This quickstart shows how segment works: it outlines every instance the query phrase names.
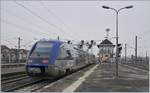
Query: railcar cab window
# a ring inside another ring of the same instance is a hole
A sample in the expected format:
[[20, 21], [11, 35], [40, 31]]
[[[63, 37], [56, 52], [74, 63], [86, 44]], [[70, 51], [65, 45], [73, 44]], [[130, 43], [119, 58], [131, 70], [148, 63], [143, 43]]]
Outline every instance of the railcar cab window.
[[51, 49], [53, 45], [53, 44], [49, 42], [38, 42], [32, 52], [30, 56], [30, 58], [49, 58], [50, 56]]
[[67, 55], [67, 59], [72, 59], [72, 56], [70, 50], [66, 50]]

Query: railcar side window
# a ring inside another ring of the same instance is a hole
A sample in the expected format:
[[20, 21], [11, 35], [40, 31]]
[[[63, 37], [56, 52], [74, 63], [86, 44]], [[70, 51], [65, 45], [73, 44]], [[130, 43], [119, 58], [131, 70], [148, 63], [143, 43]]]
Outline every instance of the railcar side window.
[[70, 51], [71, 50], [66, 50], [67, 56], [66, 58], [68, 59], [72, 59], [72, 55]]
[[66, 54], [67, 53], [70, 58], [71, 56], [70, 50], [66, 50]]
[[60, 48], [58, 52], [57, 60], [68, 60], [73, 59], [72, 55], [70, 50], [66, 50], [65, 48]]
[[66, 59], [64, 58], [68, 55], [67, 54], [64, 48], [62, 46], [58, 51], [58, 53], [57, 60], [61, 60]]

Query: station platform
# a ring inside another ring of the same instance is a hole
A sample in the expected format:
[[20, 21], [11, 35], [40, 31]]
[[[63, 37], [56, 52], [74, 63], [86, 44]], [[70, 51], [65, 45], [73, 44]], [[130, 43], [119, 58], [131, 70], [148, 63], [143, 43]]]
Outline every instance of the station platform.
[[37, 91], [44, 92], [148, 92], [149, 90], [149, 71], [144, 70], [134, 67], [123, 64], [119, 64], [119, 76], [120, 77], [116, 78], [115, 73], [115, 64], [106, 63], [104, 64], [95, 64], [88, 67], [72, 74], [61, 79], [55, 82], [50, 84], [39, 90]]
[[8, 67], [4, 66], [6, 67], [1, 67], [1, 75], [7, 74], [20, 72], [24, 72], [25, 70], [25, 66], [23, 65], [24, 66], [20, 65], [19, 66], [17, 65], [15, 66], [6, 66]]

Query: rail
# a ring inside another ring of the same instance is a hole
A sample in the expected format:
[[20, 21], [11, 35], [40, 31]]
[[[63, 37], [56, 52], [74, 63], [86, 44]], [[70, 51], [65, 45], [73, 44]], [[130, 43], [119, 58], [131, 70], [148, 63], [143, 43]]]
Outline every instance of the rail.
[[25, 63], [9, 63], [7, 64], [1, 64], [1, 68], [4, 68], [15, 67], [25, 66]]

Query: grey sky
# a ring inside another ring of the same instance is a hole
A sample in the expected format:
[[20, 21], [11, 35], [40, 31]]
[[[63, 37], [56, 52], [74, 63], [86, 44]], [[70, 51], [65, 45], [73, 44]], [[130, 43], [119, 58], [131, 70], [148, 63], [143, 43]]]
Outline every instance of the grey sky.
[[[150, 38], [150, 20], [149, 22], [150, 16], [150, 1], [69, 1], [41, 1], [43, 2], [35, 1], [17, 1], [18, 3], [23, 5], [35, 13], [43, 19], [41, 19], [33, 15], [33, 14], [17, 4], [13, 1], [2, 1], [1, 4], [1, 43], [9, 46], [10, 47], [14, 47], [17, 43], [17, 37], [21, 37], [22, 41], [21, 42], [22, 45], [32, 45], [36, 40], [33, 39], [50, 38], [55, 39], [59, 35], [61, 39], [69, 39], [78, 41], [79, 40], [103, 40], [105, 36], [105, 29], [110, 27], [110, 38], [115, 36], [115, 12], [111, 10], [102, 9], [101, 5], [106, 5], [117, 9], [121, 8], [125, 6], [131, 5], [135, 6], [131, 9], [126, 9], [121, 11], [119, 15], [119, 42], [125, 44], [123, 43], [127, 43], [128, 51], [128, 55], [134, 54], [134, 49], [130, 47], [134, 47], [135, 35], [139, 36], [138, 41], [138, 55], [145, 56], [145, 52], [147, 49], [149, 54], [150, 50], [150, 43], [148, 42]], [[115, 45], [115, 39], [111, 38], [111, 40]], [[124, 49], [123, 52], [124, 55]]]

